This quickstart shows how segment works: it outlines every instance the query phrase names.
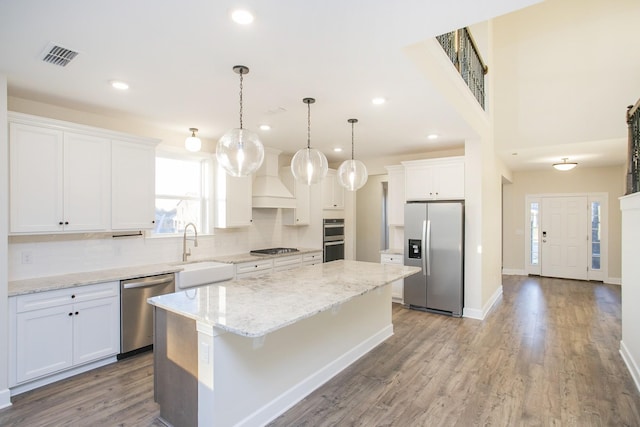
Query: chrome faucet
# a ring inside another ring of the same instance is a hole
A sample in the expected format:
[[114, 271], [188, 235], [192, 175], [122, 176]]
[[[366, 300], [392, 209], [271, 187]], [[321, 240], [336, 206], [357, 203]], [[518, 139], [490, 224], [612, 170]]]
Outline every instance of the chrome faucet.
[[[185, 226], [184, 230], [183, 239], [183, 256], [182, 258], [183, 262], [186, 262], [188, 258], [191, 254], [190, 248], [187, 252], [186, 244], [187, 240], [193, 240], [194, 244], [194, 248], [198, 246], [197, 235], [198, 235], [197, 230], [195, 224], [191, 223], [189, 223]], [[187, 229], [190, 227], [188, 226], [192, 226], [195, 234], [193, 239], [187, 239]]]

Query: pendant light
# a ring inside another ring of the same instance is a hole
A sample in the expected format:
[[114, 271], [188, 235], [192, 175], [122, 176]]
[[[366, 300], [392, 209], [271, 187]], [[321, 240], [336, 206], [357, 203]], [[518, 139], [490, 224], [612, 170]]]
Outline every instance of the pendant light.
[[577, 166], [577, 162], [567, 162], [568, 158], [562, 158], [562, 162], [560, 163], [555, 163], [552, 165], [556, 170], [563, 171], [568, 171], [576, 167]]
[[319, 183], [325, 178], [328, 170], [328, 162], [326, 156], [318, 150], [311, 148], [310, 143], [310, 104], [315, 103], [315, 98], [304, 98], [303, 101], [308, 107], [308, 129], [307, 147], [296, 152], [292, 159], [291, 166], [291, 170], [294, 178], [308, 185]]
[[189, 131], [192, 132], [192, 135], [185, 139], [185, 148], [189, 151], [193, 152], [197, 152], [200, 151], [201, 147], [201, 140], [196, 136], [196, 132], [198, 132], [198, 128], [189, 128]]
[[367, 183], [368, 175], [366, 167], [360, 160], [354, 160], [354, 124], [359, 121], [356, 119], [348, 119], [348, 123], [350, 123], [352, 127], [352, 149], [351, 160], [347, 160], [342, 163], [337, 172], [338, 182], [349, 191], [356, 191]]
[[239, 65], [233, 67], [233, 71], [240, 75], [240, 127], [232, 129], [223, 135], [217, 143], [216, 154], [217, 161], [225, 170], [229, 175], [237, 177], [249, 175], [257, 170], [262, 164], [264, 157], [264, 148], [258, 137], [255, 133], [243, 128], [243, 75], [249, 73], [249, 68], [245, 66]]

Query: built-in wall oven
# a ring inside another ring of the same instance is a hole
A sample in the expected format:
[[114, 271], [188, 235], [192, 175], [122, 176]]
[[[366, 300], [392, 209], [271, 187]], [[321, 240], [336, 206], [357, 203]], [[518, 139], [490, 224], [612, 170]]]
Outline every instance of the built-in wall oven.
[[324, 219], [323, 224], [323, 261], [328, 262], [336, 260], [344, 259], [344, 219]]

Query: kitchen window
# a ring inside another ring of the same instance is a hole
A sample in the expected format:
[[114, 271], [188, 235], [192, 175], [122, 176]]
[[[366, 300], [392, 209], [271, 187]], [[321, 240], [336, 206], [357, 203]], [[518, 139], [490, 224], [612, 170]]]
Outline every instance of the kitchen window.
[[168, 153], [159, 153], [156, 157], [156, 181], [155, 222], [154, 235], [173, 235], [182, 233], [189, 222], [195, 224], [199, 233], [206, 234], [211, 232], [210, 220], [211, 214], [211, 160], [202, 157]]

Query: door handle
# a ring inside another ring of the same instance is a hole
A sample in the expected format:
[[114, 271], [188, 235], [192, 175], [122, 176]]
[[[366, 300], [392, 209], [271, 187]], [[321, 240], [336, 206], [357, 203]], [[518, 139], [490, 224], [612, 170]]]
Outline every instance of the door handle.
[[426, 257], [425, 255], [426, 261], [426, 265], [427, 275], [430, 276], [431, 264], [430, 256], [431, 242], [431, 221], [429, 220], [427, 221], [426, 232]]
[[422, 260], [422, 267], [423, 275], [425, 276], [427, 275], [426, 250], [427, 221], [425, 219], [423, 222], [422, 233], [422, 237], [421, 248], [422, 252], [421, 256]]

